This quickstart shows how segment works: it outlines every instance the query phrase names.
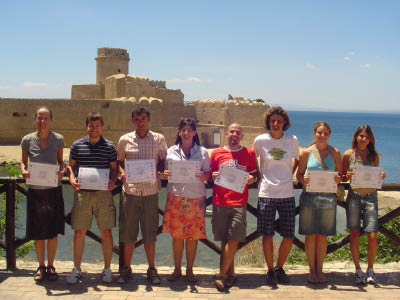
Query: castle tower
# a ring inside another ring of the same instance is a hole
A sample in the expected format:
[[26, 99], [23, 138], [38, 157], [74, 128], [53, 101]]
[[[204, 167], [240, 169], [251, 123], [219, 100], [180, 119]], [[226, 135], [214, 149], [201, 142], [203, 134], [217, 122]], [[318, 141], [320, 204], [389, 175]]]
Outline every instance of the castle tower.
[[123, 74], [128, 75], [129, 71], [129, 60], [130, 62], [129, 54], [126, 49], [112, 48], [97, 48], [97, 57], [95, 58], [96, 62], [96, 84], [105, 84], [105, 78], [109, 76], [119, 74]]

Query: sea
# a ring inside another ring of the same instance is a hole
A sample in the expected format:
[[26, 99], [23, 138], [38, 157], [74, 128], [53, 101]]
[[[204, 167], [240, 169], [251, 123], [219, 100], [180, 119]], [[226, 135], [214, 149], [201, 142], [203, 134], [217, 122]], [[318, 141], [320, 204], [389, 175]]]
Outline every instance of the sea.
[[[330, 124], [332, 131], [329, 143], [340, 150], [342, 154], [346, 149], [350, 148], [354, 130], [361, 124], [369, 124], [374, 131], [376, 142], [376, 148], [380, 155], [380, 166], [388, 173], [384, 183], [400, 183], [400, 170], [399, 166], [400, 154], [400, 114], [351, 113], [347, 112], [320, 112], [288, 111], [291, 118], [291, 126], [287, 132], [297, 136], [301, 146], [307, 146], [313, 139], [313, 126], [318, 121], [325, 121]], [[161, 266], [173, 266], [172, 241], [170, 236], [166, 234], [161, 234], [157, 237], [156, 250], [156, 265]], [[219, 262], [219, 257], [203, 243], [199, 243], [195, 266], [218, 268]], [[66, 225], [65, 235], [59, 237], [59, 245], [57, 255], [57, 260], [72, 260], [72, 248], [73, 232], [70, 226]], [[86, 242], [83, 262], [97, 263], [102, 264], [102, 254], [101, 245], [87, 237]], [[63, 191], [66, 212], [71, 211], [73, 200], [73, 191], [69, 185], [64, 185]], [[147, 263], [143, 245], [134, 250], [133, 265]], [[345, 232], [345, 211], [338, 206], [337, 217], [337, 233]], [[23, 237], [25, 233], [24, 227], [26, 215], [24, 204], [19, 215], [18, 223], [23, 227], [17, 230], [17, 236]], [[256, 230], [256, 218], [248, 212], [247, 217], [247, 234]], [[164, 209], [166, 197], [165, 188], [159, 191], [159, 207]], [[213, 239], [210, 217], [206, 217], [206, 233], [209, 240]], [[257, 190], [250, 190], [249, 202], [255, 206], [257, 205]], [[114, 243], [118, 244], [118, 228], [113, 228]], [[119, 196], [113, 197], [117, 210], [117, 221], [118, 217]], [[93, 220], [92, 227], [93, 231], [98, 233], [96, 222]], [[113, 262], [118, 264], [118, 256], [113, 253]], [[32, 259], [36, 259], [33, 251], [27, 255]], [[296, 202], [301, 191], [296, 190]], [[275, 240], [279, 243], [279, 235], [275, 235]], [[301, 239], [305, 238], [297, 233], [296, 226], [296, 235]], [[207, 190], [207, 196], [211, 196], [211, 190]], [[186, 263], [184, 257], [182, 265]], [[163, 220], [160, 216], [160, 225]]]

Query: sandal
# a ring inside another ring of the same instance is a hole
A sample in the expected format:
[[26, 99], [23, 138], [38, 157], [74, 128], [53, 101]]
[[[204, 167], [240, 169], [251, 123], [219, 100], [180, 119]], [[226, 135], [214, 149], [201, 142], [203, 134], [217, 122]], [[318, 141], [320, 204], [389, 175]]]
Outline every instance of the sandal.
[[214, 281], [216, 286], [219, 291], [220, 291], [224, 290], [225, 286], [225, 277], [219, 274], [218, 274], [216, 275], [215, 276], [215, 281]]
[[51, 281], [56, 281], [58, 279], [58, 275], [56, 271], [55, 272], [55, 267], [53, 266], [47, 266], [46, 271], [48, 280]]
[[34, 274], [34, 280], [37, 282], [39, 282], [43, 280], [46, 274], [46, 267], [44, 266], [39, 266]]
[[186, 274], [186, 280], [190, 283], [194, 283], [196, 282], [196, 278], [193, 272], [194, 271], [187, 271]]
[[229, 274], [226, 279], [225, 282], [225, 286], [228, 287], [228, 288], [233, 286], [236, 282], [238, 277], [236, 276], [238, 275], [233, 275]]
[[169, 276], [168, 276], [167, 280], [171, 282], [174, 282], [178, 280], [182, 275], [182, 273], [177, 271], [175, 271]]

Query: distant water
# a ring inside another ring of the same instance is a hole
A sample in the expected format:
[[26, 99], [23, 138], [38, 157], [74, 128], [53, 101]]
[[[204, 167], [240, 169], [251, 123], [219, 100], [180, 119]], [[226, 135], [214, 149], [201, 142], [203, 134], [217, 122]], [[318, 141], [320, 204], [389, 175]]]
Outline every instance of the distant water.
[[291, 125], [288, 132], [297, 136], [301, 146], [307, 146], [313, 139], [313, 127], [316, 122], [321, 120], [328, 122], [331, 127], [332, 131], [331, 137], [329, 143], [340, 150], [342, 155], [345, 150], [351, 147], [351, 143], [354, 131], [360, 124], [367, 124], [371, 126], [374, 132], [376, 143], [376, 149], [381, 154], [380, 161], [380, 165], [386, 171], [387, 176], [383, 183], [400, 183], [400, 114], [385, 114], [363, 113], [325, 112], [312, 112], [290, 111]]

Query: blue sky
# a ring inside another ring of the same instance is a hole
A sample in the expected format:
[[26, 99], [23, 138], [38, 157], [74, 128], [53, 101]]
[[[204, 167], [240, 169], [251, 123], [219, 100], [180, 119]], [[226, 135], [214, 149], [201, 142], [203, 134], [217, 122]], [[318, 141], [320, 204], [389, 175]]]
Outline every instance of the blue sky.
[[300, 1], [140, 1], [12, 1], [2, 0], [0, 12], [0, 97], [39, 98], [70, 98], [72, 84], [95, 83], [95, 58], [98, 47], [115, 47], [127, 49], [131, 57], [130, 74], [145, 76], [155, 80], [166, 80], [168, 88], [181, 89], [187, 101], [203, 98], [226, 99], [229, 94], [246, 98], [262, 98], [270, 104], [280, 104], [289, 109], [304, 110], [400, 111], [400, 1]]

